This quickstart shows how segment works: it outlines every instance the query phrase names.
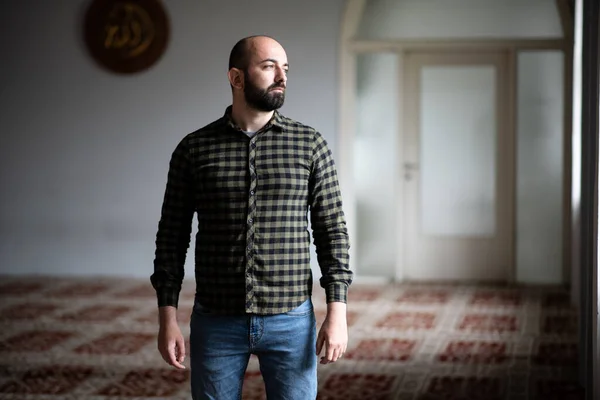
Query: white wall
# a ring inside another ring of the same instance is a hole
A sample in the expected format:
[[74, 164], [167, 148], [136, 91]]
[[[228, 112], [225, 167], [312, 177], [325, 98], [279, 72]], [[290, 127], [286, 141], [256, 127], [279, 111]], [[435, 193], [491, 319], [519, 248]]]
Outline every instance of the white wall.
[[546, 37], [561, 37], [563, 33], [554, 0], [451, 0], [368, 0], [365, 6], [364, 17], [359, 28], [359, 35], [365, 39], [406, 39], [484, 37], [490, 38], [521, 37], [535, 38]]
[[[288, 96], [282, 113], [318, 128], [328, 140], [335, 154], [337, 45], [343, 0], [283, 0], [224, 1], [170, 0], [165, 2], [171, 22], [171, 39], [164, 57], [148, 72], [130, 76], [119, 76], [108, 73], [93, 63], [86, 53], [80, 33], [82, 15], [88, 2], [81, 0], [9, 0], [0, 2], [3, 23], [0, 27], [0, 76], [1, 132], [0, 167], [0, 274], [55, 274], [148, 276], [152, 269], [155, 236], [170, 154], [178, 141], [186, 134], [220, 117], [231, 98], [226, 76], [229, 51], [237, 39], [252, 34], [268, 34], [277, 38], [286, 48], [291, 66]], [[187, 274], [194, 272], [188, 261]]]

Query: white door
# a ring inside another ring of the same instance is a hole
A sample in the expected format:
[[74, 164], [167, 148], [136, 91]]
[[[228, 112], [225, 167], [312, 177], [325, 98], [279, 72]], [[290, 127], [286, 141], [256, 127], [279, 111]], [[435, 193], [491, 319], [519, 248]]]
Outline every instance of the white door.
[[508, 112], [507, 56], [501, 53], [473, 53], [464, 54], [432, 53], [410, 53], [405, 56], [404, 85], [405, 129], [403, 137], [404, 161], [404, 265], [405, 277], [410, 280], [495, 281], [508, 281], [512, 268], [514, 152]]

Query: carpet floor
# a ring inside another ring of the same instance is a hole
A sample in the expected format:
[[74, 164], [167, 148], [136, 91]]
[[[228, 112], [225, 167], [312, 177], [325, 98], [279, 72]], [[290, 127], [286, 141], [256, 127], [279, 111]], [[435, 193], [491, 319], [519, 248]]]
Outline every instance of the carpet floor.
[[[364, 285], [355, 284], [350, 288], [348, 309], [349, 345], [345, 357], [335, 364], [318, 366], [319, 400], [515, 400], [528, 399], [561, 400], [582, 399], [582, 391], [576, 382], [577, 362], [577, 313], [570, 307], [568, 293], [559, 288], [516, 288], [480, 285], [412, 284]], [[157, 314], [155, 296], [148, 280], [23, 277], [6, 276], [0, 278], [0, 399], [61, 400], [78, 399], [103, 400], [190, 399], [188, 372], [175, 370], [164, 363], [156, 350]], [[257, 400], [266, 398], [257, 360], [252, 357], [244, 381], [243, 400]], [[183, 333], [187, 336], [194, 292], [193, 281], [184, 283], [178, 314]], [[313, 299], [318, 323], [322, 322], [326, 308], [322, 288], [315, 288]]]

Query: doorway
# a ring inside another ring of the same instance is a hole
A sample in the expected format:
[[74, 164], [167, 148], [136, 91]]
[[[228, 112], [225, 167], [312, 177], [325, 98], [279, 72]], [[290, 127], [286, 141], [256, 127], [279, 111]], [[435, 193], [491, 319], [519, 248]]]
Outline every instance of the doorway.
[[411, 280], [487, 281], [507, 282], [512, 274], [513, 258], [512, 248], [514, 227], [514, 145], [513, 130], [509, 128], [508, 59], [506, 52], [412, 52], [404, 54], [404, 122], [402, 140], [403, 157], [402, 173], [404, 200], [402, 204], [405, 278]]

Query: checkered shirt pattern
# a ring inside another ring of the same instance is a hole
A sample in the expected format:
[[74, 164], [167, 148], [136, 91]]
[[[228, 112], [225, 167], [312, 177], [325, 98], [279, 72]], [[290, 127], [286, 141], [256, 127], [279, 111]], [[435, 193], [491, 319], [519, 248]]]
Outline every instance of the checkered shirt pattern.
[[231, 121], [231, 106], [223, 117], [188, 135], [178, 144], [171, 157], [161, 215], [158, 227], [152, 284], [156, 291], [159, 306], [177, 306], [184, 274], [184, 265], [190, 241], [191, 228], [194, 212], [198, 218], [195, 252], [196, 297], [203, 306], [218, 314], [278, 314], [294, 309], [311, 295], [313, 285], [310, 264], [310, 234], [308, 228], [309, 215], [317, 257], [321, 272], [320, 285], [325, 289], [327, 302], [346, 302], [348, 288], [353, 276], [349, 266], [349, 243], [334, 159], [325, 139], [314, 129], [275, 112], [269, 123], [250, 138]]

